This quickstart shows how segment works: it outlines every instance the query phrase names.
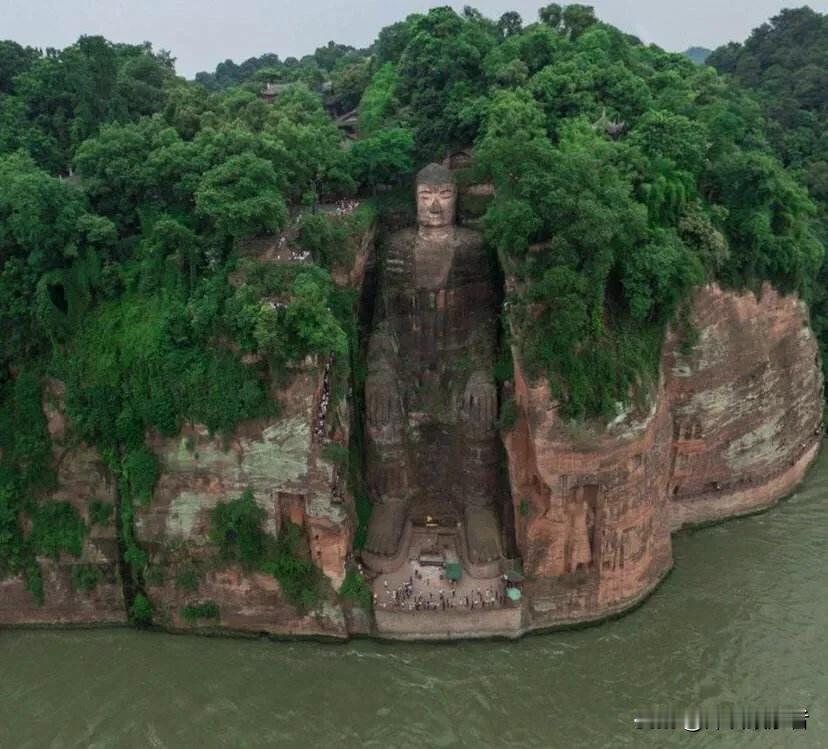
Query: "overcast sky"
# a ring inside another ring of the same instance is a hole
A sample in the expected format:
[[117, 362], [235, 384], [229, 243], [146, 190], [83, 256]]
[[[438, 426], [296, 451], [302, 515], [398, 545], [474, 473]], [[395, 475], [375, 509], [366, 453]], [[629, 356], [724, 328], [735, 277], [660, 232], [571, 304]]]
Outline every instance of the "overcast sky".
[[[238, 62], [267, 52], [300, 57], [332, 39], [359, 47], [368, 46], [382, 27], [404, 18], [409, 13], [448, 4], [458, 9], [469, 3], [494, 19], [507, 10], [517, 10], [527, 22], [535, 20], [537, 11], [547, 0], [483, 0], [447, 3], [442, 0], [101, 0], [0, 0], [0, 38], [9, 38], [30, 46], [63, 48], [83, 34], [100, 34], [115, 42], [152, 42], [155, 48], [169, 49], [177, 60], [177, 72], [190, 78], [199, 70], [213, 70], [218, 62], [230, 58]], [[802, 3], [765, 0], [581, 0], [594, 6], [601, 19], [670, 51], [681, 51], [693, 45], [713, 48], [729, 40], [743, 40], [751, 30], [784, 7], [794, 7]], [[813, 0], [809, 6], [821, 12], [828, 12], [828, 0]]]

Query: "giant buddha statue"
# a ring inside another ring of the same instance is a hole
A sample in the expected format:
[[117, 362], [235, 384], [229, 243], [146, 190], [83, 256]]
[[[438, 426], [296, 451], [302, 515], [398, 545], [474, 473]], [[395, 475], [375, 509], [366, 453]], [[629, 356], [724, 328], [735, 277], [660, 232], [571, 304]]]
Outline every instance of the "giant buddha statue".
[[479, 565], [501, 558], [501, 535], [497, 509], [499, 445], [496, 429], [497, 393], [493, 376], [497, 334], [497, 305], [490, 267], [480, 232], [455, 226], [457, 191], [452, 171], [433, 163], [420, 172], [416, 181], [418, 227], [400, 230], [390, 237], [368, 349], [368, 370], [365, 388], [368, 456], [367, 477], [374, 506], [366, 546], [369, 553], [387, 557], [397, 555], [406, 522], [429, 519], [433, 523], [460, 529], [468, 560]]

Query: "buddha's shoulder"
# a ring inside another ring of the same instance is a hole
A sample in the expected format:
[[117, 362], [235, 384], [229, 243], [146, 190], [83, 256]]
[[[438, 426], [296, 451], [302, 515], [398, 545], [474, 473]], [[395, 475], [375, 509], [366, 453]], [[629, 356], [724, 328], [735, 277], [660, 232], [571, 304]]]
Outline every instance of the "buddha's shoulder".
[[414, 228], [404, 228], [394, 232], [388, 237], [387, 244], [389, 254], [393, 254], [410, 253], [415, 244], [417, 236], [417, 230]]
[[454, 243], [457, 249], [473, 252], [482, 251], [484, 244], [484, 239], [482, 233], [476, 230], [463, 227], [457, 227], [454, 236]]

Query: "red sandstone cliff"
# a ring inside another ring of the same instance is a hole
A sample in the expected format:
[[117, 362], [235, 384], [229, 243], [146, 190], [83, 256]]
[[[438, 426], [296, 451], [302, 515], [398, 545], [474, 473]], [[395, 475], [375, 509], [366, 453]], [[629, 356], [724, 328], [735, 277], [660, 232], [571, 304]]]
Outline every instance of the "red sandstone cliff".
[[552, 626], [606, 616], [632, 605], [651, 590], [671, 566], [670, 530], [684, 525], [762, 509], [787, 494], [800, 479], [818, 449], [822, 406], [822, 378], [816, 344], [804, 303], [766, 288], [759, 300], [751, 293], [726, 292], [713, 285], [697, 291], [692, 316], [699, 341], [684, 355], [676, 332], [670, 332], [664, 347], [661, 379], [651, 412], [645, 416], [628, 415], [607, 427], [563, 425], [546, 385], [529, 386], [517, 362], [515, 392], [520, 414], [514, 429], [505, 437], [517, 526], [517, 540], [527, 574], [528, 622], [530, 627]]
[[[117, 561], [118, 557], [114, 515], [104, 524], [90, 524], [90, 506], [94, 500], [113, 502], [114, 482], [95, 449], [72, 441], [63, 412], [63, 384], [51, 379], [45, 383], [43, 404], [53, 445], [52, 460], [58, 487], [52, 496], [55, 501], [68, 501], [75, 507], [86, 524], [91, 526], [84, 543], [81, 557], [76, 559], [64, 554], [57, 563], [47, 558], [38, 559], [43, 575], [44, 603], [40, 606], [26, 587], [21, 575], [0, 580], [0, 624], [62, 624], [125, 623], [127, 619]], [[100, 582], [89, 592], [76, 591], [72, 583], [72, 570], [79, 565], [95, 567], [100, 576]]]
[[766, 507], [784, 496], [799, 482], [817, 451], [822, 417], [822, 375], [817, 341], [809, 326], [807, 307], [794, 296], [781, 296], [766, 284], [759, 299], [752, 293], [736, 294], [711, 285], [697, 292], [693, 321], [699, 338], [689, 355], [683, 355], [673, 332], [668, 338], [663, 363], [673, 425], [670, 485], [672, 527], [720, 519]]
[[[822, 406], [822, 374], [805, 304], [766, 288], [760, 297], [709, 287], [697, 291], [692, 319], [699, 338], [689, 353], [683, 353], [677, 333], [669, 332], [664, 348], [661, 379], [649, 414], [630, 414], [607, 427], [563, 425], [545, 386], [528, 384], [517, 361], [515, 391], [520, 415], [506, 438], [518, 541], [526, 572], [524, 629], [597, 619], [629, 607], [648, 593], [672, 565], [670, 532], [684, 524], [713, 520], [763, 508], [788, 493], [800, 479], [818, 449]], [[343, 612], [332, 601], [305, 617], [287, 603], [274, 577], [213, 565], [206, 542], [210, 508], [250, 487], [267, 514], [267, 529], [274, 533], [286, 518], [303, 526], [314, 559], [335, 587], [341, 582], [352, 533], [351, 504], [332, 463], [322, 457], [316, 431], [324, 379], [324, 363], [309, 363], [277, 394], [283, 406], [278, 418], [243, 423], [225, 442], [211, 437], [198, 425], [187, 429], [174, 439], [150, 438], [163, 470], [151, 504], [137, 511], [136, 536], [150, 558], [146, 584], [160, 622], [171, 627], [187, 626], [180, 615], [185, 604], [210, 599], [219, 605], [220, 620], [203, 624], [213, 629], [291, 634], [347, 634]], [[0, 581], [0, 624], [56, 623], [67, 624], [118, 623], [126, 620], [118, 571], [113, 519], [90, 528], [81, 559], [41, 560], [46, 602], [39, 607], [18, 577]], [[70, 501], [88, 522], [91, 501], [113, 499], [113, 483], [95, 450], [71, 442], [62, 412], [62, 387], [50, 381], [44, 399], [59, 487], [53, 498]], [[87, 594], [71, 586], [72, 569], [76, 564], [96, 565], [103, 581]], [[348, 403], [331, 404], [334, 438], [346, 440]], [[197, 590], [182, 589], [177, 578], [194, 565], [201, 565]]]
[[[135, 541], [147, 553], [146, 587], [156, 623], [171, 628], [190, 627], [181, 614], [186, 604], [212, 601], [218, 606], [219, 620], [204, 620], [197, 626], [241, 632], [345, 636], [345, 617], [333, 593], [344, 581], [346, 557], [351, 550], [354, 526], [353, 504], [340, 468], [326, 456], [325, 446], [334, 443], [347, 446], [350, 416], [348, 399], [329, 390], [335, 376], [329, 361], [308, 360], [272, 391], [272, 399], [279, 404], [278, 416], [241, 423], [232, 435], [210, 436], [204, 425], [188, 425], [174, 439], [148, 434], [148, 444], [159, 459], [161, 475], [148, 505], [135, 507]], [[74, 443], [63, 412], [63, 385], [52, 380], [46, 387], [44, 406], [53, 443], [53, 455], [58, 487], [50, 499], [70, 501], [90, 529], [79, 560], [64, 554], [57, 562], [39, 558], [44, 584], [44, 604], [39, 605], [20, 576], [0, 580], [0, 624], [95, 624], [126, 623], [127, 616], [119, 570], [115, 514], [103, 525], [90, 524], [90, 508], [93, 500], [115, 501], [115, 482], [94, 447]], [[329, 582], [329, 595], [312, 611], [303, 614], [288, 602], [274, 576], [249, 572], [220, 563], [208, 542], [210, 512], [219, 502], [236, 499], [248, 488], [253, 490], [255, 500], [265, 511], [265, 530], [275, 535], [287, 519], [303, 528], [311, 556]], [[339, 273], [338, 281], [360, 289], [373, 243], [372, 228], [357, 241], [352, 269]], [[77, 591], [72, 584], [72, 570], [78, 565], [95, 565], [102, 580], [89, 592]], [[189, 573], [189, 585], [181, 585], [182, 573]], [[269, 252], [271, 241], [260, 252]]]
[[[220, 502], [238, 498], [247, 488], [252, 489], [255, 500], [265, 511], [265, 530], [275, 536], [286, 520], [303, 527], [314, 561], [337, 589], [345, 576], [345, 558], [351, 546], [353, 530], [351, 501], [345, 489], [345, 479], [322, 454], [323, 441], [317, 433], [325, 374], [322, 365], [300, 371], [277, 393], [281, 409], [279, 417], [242, 423], [230, 437], [211, 437], [203, 426], [188, 428], [172, 440], [153, 435], [149, 443], [161, 462], [161, 475], [149, 506], [136, 509], [136, 540], [148, 554], [147, 592], [154, 606], [157, 622], [174, 627], [186, 626], [181, 614], [185, 604], [208, 600], [217, 603], [221, 621], [204, 624], [258, 632], [302, 632], [308, 634], [345, 634], [341, 612], [327, 611], [325, 616], [302, 617], [286, 603], [276, 580], [270, 575], [244, 573], [238, 568], [217, 566], [208, 539], [211, 510]], [[325, 417], [325, 434], [332, 426], [341, 441], [347, 443], [348, 406], [343, 402], [331, 405]], [[198, 589], [192, 590], [179, 585], [180, 575], [191, 570], [198, 570]]]
[[[236, 499], [248, 488], [265, 514], [265, 531], [277, 536], [283, 522], [290, 521], [303, 528], [312, 559], [329, 581], [331, 594], [341, 586], [354, 532], [354, 505], [346, 487], [346, 476], [326, 455], [325, 446], [332, 443], [347, 447], [350, 423], [350, 402], [329, 390], [335, 376], [332, 361], [308, 361], [271, 394], [279, 404], [279, 416], [241, 423], [231, 436], [212, 437], [201, 424], [186, 428], [172, 440], [152, 435], [149, 443], [161, 463], [161, 476], [149, 505], [136, 511], [135, 531], [138, 543], [148, 554], [147, 592], [154, 606], [156, 622], [174, 629], [189, 626], [181, 615], [186, 604], [212, 600], [219, 608], [219, 621], [207, 620], [199, 625], [213, 629], [290, 634], [346, 636], [345, 615], [333, 596], [305, 615], [289, 604], [274, 576], [218, 565], [208, 539], [211, 510], [220, 502]], [[356, 243], [352, 267], [335, 274], [337, 282], [360, 290], [375, 236], [372, 227]], [[197, 570], [198, 588], [180, 585], [181, 575]], [[263, 259], [272, 249], [268, 244], [256, 252]]]

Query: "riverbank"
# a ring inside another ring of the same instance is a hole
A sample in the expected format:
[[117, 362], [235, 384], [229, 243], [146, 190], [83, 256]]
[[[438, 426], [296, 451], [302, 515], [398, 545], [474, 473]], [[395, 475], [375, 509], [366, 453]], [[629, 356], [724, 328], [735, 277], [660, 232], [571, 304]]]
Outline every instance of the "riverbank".
[[823, 640], [828, 621], [826, 528], [828, 524], [828, 455], [822, 450], [801, 486], [773, 510], [674, 535], [675, 568], [641, 607], [601, 626], [534, 635], [515, 642], [394, 643], [355, 638], [336, 647], [310, 642], [153, 635], [124, 629], [0, 632], [0, 654], [4, 676], [0, 684], [0, 745], [31, 749], [47, 746], [145, 747], [344, 746], [421, 746], [534, 747], [687, 746], [684, 731], [636, 732], [631, 723], [636, 712], [651, 706], [712, 706], [727, 701], [745, 705], [806, 704], [813, 715], [807, 731], [795, 736], [784, 730], [722, 736], [701, 732], [692, 741], [696, 746], [819, 746], [828, 726], [828, 683]]
[[[374, 631], [335, 635], [293, 633], [254, 632], [205, 626], [194, 629], [151, 627], [150, 631], [175, 635], [194, 635], [211, 638], [258, 639], [280, 642], [304, 642], [342, 644], [355, 640], [418, 642], [478, 640], [518, 640], [529, 635], [569, 631], [598, 626], [629, 615], [644, 605], [673, 571], [673, 566], [634, 599], [608, 609], [595, 617], [559, 621], [551, 625], [526, 625], [526, 611], [520, 608], [484, 609], [475, 612], [457, 611], [404, 612], [391, 610], [374, 612], [377, 625]], [[807, 476], [806, 471], [823, 452], [820, 439], [807, 449], [794, 466], [772, 483], [778, 488], [774, 499], [734, 515], [684, 524], [673, 531], [673, 538], [747, 517], [767, 513], [790, 496]], [[16, 624], [0, 624], [0, 630], [14, 631], [41, 630], [71, 631], [86, 630], [129, 629], [127, 624], [119, 622], [50, 623], [36, 622]], [[470, 627], [468, 617], [475, 617], [480, 621]]]

